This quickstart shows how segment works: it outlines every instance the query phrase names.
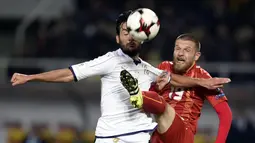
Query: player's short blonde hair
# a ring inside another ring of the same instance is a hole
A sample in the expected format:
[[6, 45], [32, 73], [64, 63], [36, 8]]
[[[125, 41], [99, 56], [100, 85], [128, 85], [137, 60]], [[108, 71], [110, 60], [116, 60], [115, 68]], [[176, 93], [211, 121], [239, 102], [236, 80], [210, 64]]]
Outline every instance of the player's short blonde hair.
[[178, 39], [191, 41], [195, 43], [197, 51], [200, 51], [201, 47], [200, 41], [193, 35], [190, 33], [184, 33], [186, 34], [182, 34], [177, 37], [176, 40], [178, 40]]

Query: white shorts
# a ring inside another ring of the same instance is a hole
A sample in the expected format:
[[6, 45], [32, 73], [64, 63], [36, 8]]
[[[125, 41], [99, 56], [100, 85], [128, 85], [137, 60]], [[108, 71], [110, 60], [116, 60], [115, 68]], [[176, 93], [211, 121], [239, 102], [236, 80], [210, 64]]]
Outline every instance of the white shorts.
[[150, 133], [140, 132], [142, 133], [139, 133], [131, 135], [121, 136], [114, 138], [96, 138], [95, 143], [149, 143], [150, 137], [151, 137]]

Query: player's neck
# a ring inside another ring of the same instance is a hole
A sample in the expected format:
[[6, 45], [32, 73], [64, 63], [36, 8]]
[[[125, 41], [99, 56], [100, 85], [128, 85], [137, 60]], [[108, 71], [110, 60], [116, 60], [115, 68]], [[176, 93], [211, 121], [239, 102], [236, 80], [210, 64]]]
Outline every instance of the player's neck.
[[196, 62], [192, 62], [194, 63], [186, 70], [186, 73], [190, 71], [196, 64]]
[[185, 75], [186, 73], [186, 71], [179, 71], [173, 70], [173, 73], [176, 74], [181, 75]]
[[139, 57], [140, 56], [138, 56], [132, 57], [133, 60], [136, 65], [139, 65], [137, 64], [141, 63], [141, 61]]
[[131, 58], [135, 61], [140, 61], [139, 55], [137, 55], [132, 57]]

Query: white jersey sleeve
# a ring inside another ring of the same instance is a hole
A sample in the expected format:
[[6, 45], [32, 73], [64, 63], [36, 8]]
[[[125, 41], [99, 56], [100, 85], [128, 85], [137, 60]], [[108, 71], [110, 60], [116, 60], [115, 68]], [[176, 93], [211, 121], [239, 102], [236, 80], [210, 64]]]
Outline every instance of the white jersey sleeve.
[[153, 66], [146, 62], [143, 62], [148, 66], [148, 70], [152, 73], [152, 81], [156, 81], [156, 78], [162, 74], [163, 72], [164, 71]]
[[114, 59], [114, 56], [110, 53], [108, 53], [104, 55], [89, 61], [84, 62], [79, 64], [73, 65], [69, 68], [72, 72], [74, 76], [75, 81], [79, 81], [80, 80], [88, 77], [100, 75], [101, 76], [106, 74], [110, 72], [114, 67], [116, 61], [112, 60]]

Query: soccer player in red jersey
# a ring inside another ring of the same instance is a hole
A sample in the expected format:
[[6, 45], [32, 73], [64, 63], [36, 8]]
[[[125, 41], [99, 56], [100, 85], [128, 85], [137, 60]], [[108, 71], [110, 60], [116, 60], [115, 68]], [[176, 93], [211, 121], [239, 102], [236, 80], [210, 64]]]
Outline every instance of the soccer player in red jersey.
[[187, 88], [179, 87], [175, 87], [169, 84], [171, 73], [187, 76], [193, 78], [207, 79], [211, 77], [207, 71], [196, 65], [196, 62], [199, 58], [201, 54], [200, 51], [200, 42], [193, 36], [189, 34], [183, 34], [176, 38], [173, 58], [173, 62], [167, 61], [161, 63], [158, 68], [167, 72], [158, 77], [157, 81], [153, 83], [149, 91], [140, 92], [138, 87], [136, 90], [136, 94], [130, 97], [131, 104], [138, 108], [143, 108], [145, 112], [152, 113], [157, 115], [156, 119], [158, 123], [157, 130], [152, 134], [151, 143], [193, 143], [196, 131], [198, 119], [199, 119], [204, 102], [206, 98], [215, 110], [219, 118], [219, 123], [218, 134], [215, 143], [225, 143], [231, 125], [232, 117], [232, 113], [228, 104], [227, 99], [223, 91], [218, 88], [215, 90], [211, 90], [201, 87], [191, 87]]

